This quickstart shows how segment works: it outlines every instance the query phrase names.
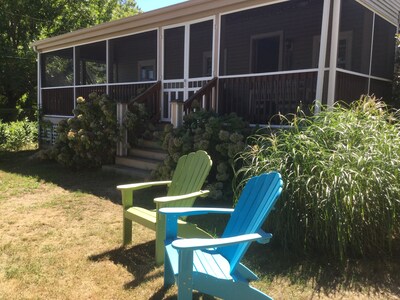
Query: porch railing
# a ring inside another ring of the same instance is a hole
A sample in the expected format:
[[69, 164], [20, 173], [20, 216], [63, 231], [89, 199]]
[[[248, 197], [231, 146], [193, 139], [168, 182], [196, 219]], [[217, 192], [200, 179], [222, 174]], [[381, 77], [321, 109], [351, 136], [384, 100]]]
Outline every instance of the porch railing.
[[185, 114], [187, 114], [195, 108], [193, 104], [197, 102], [200, 108], [207, 110], [215, 110], [215, 102], [216, 96], [215, 94], [219, 78], [215, 77], [207, 83], [185, 101], [183, 107]]
[[76, 97], [80, 97], [79, 96], [86, 98], [84, 99], [88, 99], [90, 93], [96, 93], [99, 95], [105, 94], [107, 90], [106, 86], [104, 85], [89, 85], [87, 86], [82, 86], [76, 87]]
[[41, 103], [42, 113], [46, 115], [54, 115], [71, 116], [74, 108], [74, 87], [66, 87], [64, 88], [58, 88], [42, 89]]
[[111, 98], [116, 100], [117, 102], [128, 103], [134, 99], [141, 95], [154, 85], [154, 82], [146, 82], [144, 83], [135, 83], [117, 84], [109, 85], [109, 94]]
[[278, 113], [285, 114], [296, 112], [297, 107], [303, 104], [303, 109], [309, 107], [315, 99], [315, 94], [317, 78], [317, 72], [312, 71], [308, 72], [290, 73], [256, 76], [247, 76], [219, 78], [219, 85], [218, 113], [221, 114], [235, 112], [241, 117], [253, 124], [265, 124], [269, 122], [275, 123], [271, 118]]
[[145, 103], [148, 110], [150, 114], [150, 118], [155, 121], [158, 121], [160, 118], [160, 101], [161, 85], [161, 81], [158, 81], [158, 82], [154, 84], [149, 87], [143, 92], [137, 96], [132, 100], [128, 103], [128, 110], [131, 110], [134, 103]]

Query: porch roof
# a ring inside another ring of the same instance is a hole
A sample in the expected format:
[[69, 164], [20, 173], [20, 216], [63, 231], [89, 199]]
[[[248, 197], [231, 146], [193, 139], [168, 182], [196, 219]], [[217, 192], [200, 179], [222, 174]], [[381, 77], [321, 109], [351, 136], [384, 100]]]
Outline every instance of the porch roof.
[[69, 47], [117, 37], [158, 28], [161, 26], [166, 26], [186, 22], [191, 20], [205, 18], [219, 13], [237, 10], [246, 7], [259, 6], [267, 3], [280, 2], [285, 2], [291, 0], [189, 0], [189, 1], [159, 9], [120, 19], [108, 22], [91, 27], [78, 30], [68, 33], [34, 42], [32, 45], [38, 52], [46, 52]]
[[[31, 44], [37, 52], [47, 52], [93, 42], [141, 32], [165, 26], [186, 22], [191, 20], [204, 18], [221, 13], [238, 10], [248, 7], [254, 7], [270, 3], [286, 2], [291, 0], [189, 0], [189, 1], [159, 9], [125, 18], [105, 23], [53, 37], [37, 41]], [[396, 0], [354, 0], [365, 5], [392, 23], [398, 25], [398, 20], [400, 9], [400, 1]]]

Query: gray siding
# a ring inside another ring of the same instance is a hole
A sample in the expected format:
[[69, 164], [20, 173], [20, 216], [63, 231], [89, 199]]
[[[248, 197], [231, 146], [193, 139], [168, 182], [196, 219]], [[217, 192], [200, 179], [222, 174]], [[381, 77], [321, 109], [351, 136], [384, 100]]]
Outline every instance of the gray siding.
[[356, 0], [359, 2], [366, 5], [385, 18], [397, 26], [399, 21], [398, 18], [400, 10], [400, 1], [398, 0]]

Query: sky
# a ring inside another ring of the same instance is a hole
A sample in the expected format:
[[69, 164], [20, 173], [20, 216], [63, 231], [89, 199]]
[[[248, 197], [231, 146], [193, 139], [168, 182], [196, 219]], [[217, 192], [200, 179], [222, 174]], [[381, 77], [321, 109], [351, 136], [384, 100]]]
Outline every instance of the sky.
[[141, 9], [145, 12], [160, 8], [178, 3], [185, 2], [185, 0], [136, 0], [136, 2]]

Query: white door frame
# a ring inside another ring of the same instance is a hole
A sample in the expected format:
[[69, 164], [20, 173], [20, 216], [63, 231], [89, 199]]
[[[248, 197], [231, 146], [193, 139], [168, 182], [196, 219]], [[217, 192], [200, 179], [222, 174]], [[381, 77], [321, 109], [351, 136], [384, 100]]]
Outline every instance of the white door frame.
[[[184, 101], [189, 98], [189, 93], [197, 91], [206, 82], [211, 79], [214, 72], [214, 54], [212, 57], [212, 67], [213, 69], [210, 76], [198, 78], [189, 78], [190, 50], [190, 25], [212, 20], [213, 22], [212, 45], [211, 54], [215, 53], [215, 42], [214, 44], [215, 36], [215, 16], [205, 18], [199, 19], [188, 22], [166, 26], [161, 28], [162, 36], [161, 50], [162, 63], [160, 64], [162, 81], [161, 104], [161, 121], [170, 121], [171, 115], [171, 109], [170, 105], [171, 99], [178, 99]], [[177, 79], [166, 80], [164, 75], [166, 59], [165, 58], [165, 30], [170, 29], [184, 27], [184, 58], [183, 56], [184, 63], [183, 78]], [[164, 115], [164, 111], [168, 111], [168, 116]], [[179, 99], [179, 95], [183, 95], [183, 99]], [[168, 99], [164, 99], [166, 93], [167, 94]], [[168, 105], [167, 110], [165, 105]]]

